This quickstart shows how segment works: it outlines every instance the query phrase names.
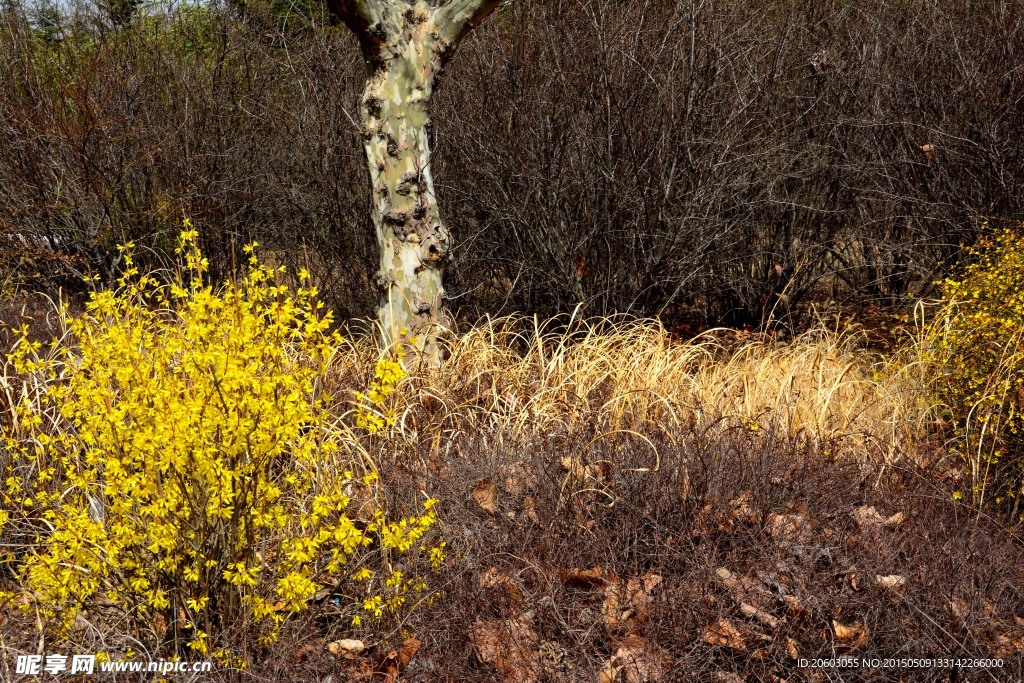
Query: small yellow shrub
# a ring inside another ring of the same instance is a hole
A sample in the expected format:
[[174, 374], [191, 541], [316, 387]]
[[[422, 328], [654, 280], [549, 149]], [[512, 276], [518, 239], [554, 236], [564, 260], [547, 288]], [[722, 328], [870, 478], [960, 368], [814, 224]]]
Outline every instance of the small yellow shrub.
[[[121, 607], [125, 619], [179, 625], [190, 647], [200, 653], [224, 653], [229, 628], [257, 634], [265, 643], [275, 639], [287, 614], [304, 610], [319, 589], [331, 587], [336, 603], [354, 624], [408, 607], [405, 595], [427, 591], [426, 582], [414, 573], [416, 555], [426, 567], [441, 550], [427, 547], [425, 538], [435, 524], [434, 499], [425, 500], [422, 512], [393, 522], [372, 501], [376, 475], [353, 472], [350, 444], [328, 413], [329, 399], [317, 391], [339, 339], [304, 271], [297, 290], [275, 283], [279, 271], [260, 264], [249, 245], [250, 263], [243, 279], [216, 289], [203, 282], [206, 262], [196, 245], [197, 234], [186, 225], [177, 250], [183, 262], [169, 285], [137, 271], [132, 262], [132, 244], [123, 247], [126, 270], [116, 290], [94, 292], [81, 315], [66, 316], [66, 335], [47, 349], [23, 335], [6, 360], [24, 387], [10, 426], [0, 428], [0, 443], [8, 452], [0, 524], [19, 529], [23, 550], [0, 558], [12, 566], [44, 616], [65, 633], [89, 601]], [[360, 515], [349, 515], [351, 497], [359, 495]]]
[[940, 284], [942, 300], [938, 315], [925, 329], [920, 345], [925, 366], [930, 369], [930, 380], [949, 410], [949, 416], [974, 475], [975, 494], [979, 495], [995, 483], [997, 496], [1021, 494], [1021, 476], [1024, 472], [1024, 229], [1019, 228], [998, 231], [980, 240], [977, 245], [966, 250], [966, 264]]

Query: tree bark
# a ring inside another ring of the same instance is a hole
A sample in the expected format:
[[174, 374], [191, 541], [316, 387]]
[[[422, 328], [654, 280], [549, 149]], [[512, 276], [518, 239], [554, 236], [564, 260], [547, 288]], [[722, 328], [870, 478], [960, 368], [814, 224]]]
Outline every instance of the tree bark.
[[359, 109], [371, 184], [373, 220], [380, 248], [380, 269], [377, 277], [381, 292], [378, 312], [383, 348], [399, 343], [433, 365], [440, 363], [438, 337], [446, 322], [443, 276], [452, 241], [439, 213], [430, 167], [430, 103], [436, 81], [459, 41], [500, 3], [493, 0], [453, 0], [436, 8], [423, 0], [408, 2], [389, 0], [332, 0], [332, 8], [359, 37], [369, 73]]

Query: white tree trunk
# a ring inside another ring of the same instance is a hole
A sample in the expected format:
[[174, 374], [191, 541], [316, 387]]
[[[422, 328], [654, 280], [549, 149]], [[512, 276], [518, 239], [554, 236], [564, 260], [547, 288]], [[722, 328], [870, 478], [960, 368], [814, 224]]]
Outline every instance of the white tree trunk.
[[494, 0], [454, 0], [436, 7], [423, 0], [408, 2], [397, 0], [333, 0], [332, 7], [359, 37], [367, 63], [368, 79], [359, 108], [373, 195], [373, 219], [380, 248], [378, 282], [382, 290], [378, 313], [384, 347], [400, 343], [433, 365], [440, 364], [439, 332], [446, 326], [443, 276], [451, 245], [450, 235], [440, 216], [431, 174], [428, 132], [430, 125], [429, 107], [436, 79], [459, 41], [499, 4]]
[[442, 278], [450, 247], [449, 233], [441, 220], [431, 175], [429, 141], [429, 105], [435, 78], [441, 69], [443, 43], [439, 44], [435, 11], [421, 1], [400, 15], [400, 25], [388, 35], [376, 59], [372, 61], [360, 109], [373, 195], [373, 218], [380, 247], [379, 283], [382, 289], [378, 315], [385, 344], [415, 337], [414, 347], [429, 357], [437, 356], [437, 334], [443, 323], [444, 292]]

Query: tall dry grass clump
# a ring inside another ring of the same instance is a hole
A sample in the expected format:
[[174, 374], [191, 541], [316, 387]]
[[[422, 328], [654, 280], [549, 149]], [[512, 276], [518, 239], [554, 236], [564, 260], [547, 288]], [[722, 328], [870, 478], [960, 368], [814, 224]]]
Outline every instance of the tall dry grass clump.
[[[534, 435], [589, 429], [602, 433], [627, 432], [665, 434], [670, 440], [694, 428], [768, 430], [782, 435], [820, 441], [840, 441], [862, 455], [880, 456], [888, 460], [904, 452], [923, 434], [931, 419], [931, 408], [919, 399], [921, 391], [911, 378], [887, 373], [880, 357], [859, 349], [857, 331], [823, 325], [788, 341], [715, 329], [690, 340], [675, 339], [658, 321], [605, 318], [595, 321], [557, 318], [541, 323], [520, 316], [486, 320], [448, 341], [448, 359], [441, 373], [411, 373], [400, 405], [394, 405], [396, 431], [410, 438], [430, 437], [439, 447], [460, 431], [501, 434], [502, 438], [522, 440]], [[352, 359], [366, 355], [357, 351]]]

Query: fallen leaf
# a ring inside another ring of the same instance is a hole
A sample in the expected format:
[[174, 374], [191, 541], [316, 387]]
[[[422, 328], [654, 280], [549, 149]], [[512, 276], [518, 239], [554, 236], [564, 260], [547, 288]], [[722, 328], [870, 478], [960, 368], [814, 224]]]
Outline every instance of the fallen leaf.
[[765, 611], [747, 603], [740, 603], [740, 609], [741, 613], [748, 618], [755, 619], [770, 628], [774, 629], [778, 627], [778, 619]]
[[384, 683], [398, 683], [400, 672], [409, 666], [413, 658], [421, 646], [421, 642], [413, 636], [404, 641], [401, 649], [391, 649], [378, 660], [374, 673], [375, 676], [383, 676]]
[[538, 483], [538, 478], [529, 464], [523, 463], [516, 463], [503, 469], [503, 473], [505, 477], [502, 489], [507, 493], [518, 498], [529, 490], [535, 489]]
[[533, 523], [539, 526], [540, 524], [539, 518], [537, 514], [535, 501], [534, 501], [533, 497], [526, 497], [522, 503], [523, 510], [529, 520]]
[[304, 644], [297, 647], [294, 653], [294, 658], [298, 661], [303, 661], [317, 652], [316, 648], [308, 644]]
[[659, 646], [632, 634], [620, 643], [612, 657], [608, 660], [602, 673], [609, 672], [610, 676], [606, 675], [604, 680], [615, 681], [620, 674], [624, 675], [626, 683], [657, 683], [665, 677], [669, 669], [670, 659], [667, 652]]
[[509, 575], [495, 567], [492, 567], [480, 575], [479, 582], [480, 587], [486, 589], [500, 589], [509, 601], [516, 605], [522, 604], [525, 600], [525, 596], [518, 582]]
[[623, 586], [619, 580], [609, 582], [605, 588], [605, 598], [602, 608], [602, 614], [609, 629], [631, 631], [646, 619], [653, 599], [652, 594], [662, 582], [662, 577], [657, 574], [649, 573], [639, 577], [633, 577]]
[[1020, 654], [1024, 654], [1024, 637], [1018, 636], [1015, 637], [1007, 634], [998, 634], [995, 639], [996, 641], [996, 646], [993, 652], [993, 656], [1002, 659], [1007, 659]]
[[762, 610], [773, 598], [770, 590], [764, 583], [757, 579], [749, 577], [740, 577], [726, 568], [722, 567], [716, 570], [716, 577], [720, 584], [729, 590], [737, 604], [747, 603]]
[[600, 484], [603, 484], [611, 479], [612, 469], [611, 464], [606, 461], [597, 462], [589, 464], [585, 469], [585, 474], [591, 479]]
[[903, 512], [896, 512], [884, 521], [884, 525], [888, 528], [895, 528], [899, 526], [904, 522], [906, 517]]
[[730, 504], [732, 508], [731, 517], [734, 521], [742, 523], [753, 524], [757, 522], [758, 518], [756, 513], [750, 505], [751, 495], [749, 490], [743, 492], [736, 499], [732, 500]]
[[[346, 485], [344, 492], [350, 499], [350, 504], [347, 513], [351, 519], [366, 523], [373, 522], [374, 514], [378, 507], [373, 488], [361, 482], [353, 481]], [[272, 558], [268, 552], [267, 562]]]
[[867, 633], [863, 624], [858, 622], [851, 625], [845, 625], [833, 620], [832, 623], [835, 638], [851, 649], [860, 649], [866, 646], [867, 642]]
[[541, 670], [537, 633], [532, 629], [533, 612], [526, 612], [511, 620], [477, 619], [471, 629], [470, 638], [480, 662], [494, 664], [502, 683], [537, 683]]
[[413, 636], [411, 636], [404, 641], [401, 650], [398, 655], [400, 669], [406, 668], [411, 662], [413, 658], [422, 646], [422, 642]]
[[400, 671], [398, 661], [399, 654], [397, 650], [391, 648], [383, 657], [379, 659], [373, 673], [374, 678], [378, 678], [383, 677], [384, 683], [398, 683]]
[[163, 638], [167, 630], [167, 624], [165, 616], [161, 613], [157, 613], [154, 617], [153, 623], [154, 631], [158, 638]]
[[540, 643], [538, 650], [542, 671], [548, 676], [557, 676], [564, 675], [568, 670], [572, 669], [573, 664], [570, 660], [566, 648], [556, 641], [547, 640]]
[[482, 479], [476, 483], [471, 494], [479, 507], [491, 514], [496, 514], [497, 486], [489, 479]]
[[880, 527], [885, 523], [885, 518], [881, 516], [873, 506], [862, 506], [855, 509], [850, 513], [853, 518], [862, 528], [869, 529]]
[[835, 577], [837, 584], [847, 586], [854, 591], [860, 591], [860, 577], [857, 571], [850, 569], [836, 574]]
[[810, 612], [804, 606], [799, 598], [793, 595], [786, 595], [782, 597], [786, 607], [787, 613], [795, 620], [802, 620], [807, 618], [810, 616]]
[[897, 512], [887, 518], [882, 516], [873, 506], [862, 506], [853, 510], [850, 514], [862, 529], [867, 530], [877, 530], [883, 527], [892, 529], [901, 525], [906, 520], [906, 515], [902, 512]]
[[687, 469], [683, 468], [680, 473], [680, 477], [677, 488], [677, 494], [680, 499], [684, 500], [689, 497], [691, 490], [691, 483], [689, 474]]
[[713, 646], [726, 647], [740, 651], [744, 651], [747, 649], [740, 632], [728, 619], [721, 619], [716, 622], [708, 626], [703, 629], [702, 638], [704, 642]]
[[737, 674], [732, 672], [716, 671], [712, 678], [713, 683], [745, 683], [745, 679]]
[[875, 575], [875, 583], [880, 587], [887, 590], [898, 590], [904, 587], [907, 581], [906, 577], [899, 575], [885, 575], [887, 576]]
[[778, 543], [789, 543], [806, 544], [814, 540], [814, 530], [812, 524], [806, 515], [790, 513], [791, 514], [777, 514], [770, 517], [767, 524], [767, 531]]
[[567, 585], [581, 587], [590, 589], [603, 587], [611, 581], [618, 581], [617, 577], [605, 573], [601, 566], [597, 565], [589, 569], [582, 569], [574, 568], [570, 570], [562, 572], [560, 577], [563, 583]]
[[955, 617], [966, 625], [966, 620], [967, 616], [970, 612], [970, 607], [965, 601], [959, 598], [953, 598], [950, 602], [950, 608], [952, 613]]
[[598, 674], [598, 683], [618, 683], [619, 679], [619, 674], [623, 668], [621, 665], [617, 666], [612, 663], [613, 660], [609, 660]]
[[721, 582], [728, 588], [732, 589], [739, 584], [739, 577], [725, 567], [721, 567], [716, 570], [716, 575]]
[[714, 508], [713, 504], [709, 502], [704, 504], [701, 508], [694, 513], [694, 521], [691, 532], [691, 537], [698, 538], [708, 535], [712, 530], [712, 515]]

